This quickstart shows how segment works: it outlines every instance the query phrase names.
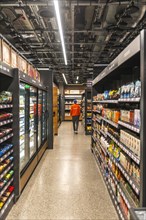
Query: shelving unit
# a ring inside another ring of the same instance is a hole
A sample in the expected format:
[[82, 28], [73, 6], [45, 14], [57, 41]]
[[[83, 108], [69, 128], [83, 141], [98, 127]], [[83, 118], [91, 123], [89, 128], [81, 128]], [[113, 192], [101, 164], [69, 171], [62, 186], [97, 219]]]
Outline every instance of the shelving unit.
[[[5, 45], [8, 48], [4, 57], [9, 59], [9, 65], [3, 62], [2, 63], [3, 53], [0, 57], [0, 184], [0, 219], [5, 219], [13, 204], [17, 200], [40, 160], [48, 145], [48, 138], [49, 134], [48, 129], [48, 97], [47, 88], [40, 83], [40, 76], [36, 69], [28, 63], [12, 45], [1, 36], [0, 37], [0, 48]], [[18, 66], [17, 59], [22, 61], [23, 65]], [[16, 66], [10, 67], [15, 58]], [[15, 57], [11, 56], [12, 49], [15, 51]]]
[[58, 112], [59, 112], [58, 97], [58, 88], [57, 87], [53, 87], [53, 125], [54, 135], [58, 135], [58, 130], [59, 116]]
[[[74, 100], [76, 99], [78, 104], [81, 106], [81, 101], [82, 97], [81, 93], [77, 93], [77, 95], [74, 91], [73, 93], [73, 90], [69, 90], [69, 91], [67, 94], [65, 91], [65, 109], [64, 107], [65, 111], [65, 115], [64, 120], [67, 121], [71, 121], [72, 119], [72, 117], [70, 116], [70, 112], [71, 104], [72, 106]], [[82, 117], [80, 117], [80, 120], [82, 120]]]
[[[0, 183], [1, 181], [0, 190], [0, 219], [4, 219], [6, 216], [9, 210], [12, 206], [14, 203], [14, 183], [15, 175], [14, 170], [15, 164], [14, 151], [16, 150], [13, 141], [14, 132], [13, 131], [13, 102], [11, 90], [10, 88], [13, 81], [12, 74], [12, 69], [10, 68], [6, 65], [1, 63], [2, 66], [5, 67], [5, 70], [0, 70], [0, 123]], [[4, 93], [2, 92], [5, 91]]]
[[92, 121], [92, 109], [91, 104], [92, 106], [91, 97], [91, 90], [87, 89], [86, 88], [84, 95], [83, 93], [82, 106], [82, 123], [84, 127], [85, 133], [87, 135], [91, 135], [92, 131], [91, 127]]
[[146, 152], [145, 146], [146, 142], [145, 132], [146, 134], [146, 126], [145, 122], [146, 114], [146, 68], [143, 61], [146, 59], [146, 32], [144, 29], [137, 38], [119, 54], [117, 58], [102, 71], [94, 80], [92, 90], [93, 97], [92, 104], [93, 107], [92, 112], [93, 117], [92, 120], [92, 146], [91, 148], [104, 179], [108, 190], [114, 205], [121, 220], [122, 219], [129, 219], [131, 208], [144, 207], [146, 206], [146, 162], [145, 158]]

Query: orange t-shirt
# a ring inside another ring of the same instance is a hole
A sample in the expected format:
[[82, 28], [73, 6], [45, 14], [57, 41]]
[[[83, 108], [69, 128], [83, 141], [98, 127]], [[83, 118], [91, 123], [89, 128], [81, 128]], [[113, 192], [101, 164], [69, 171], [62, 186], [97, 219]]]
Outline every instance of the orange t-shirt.
[[73, 116], [80, 116], [80, 106], [78, 104], [74, 104], [71, 106], [70, 115]]

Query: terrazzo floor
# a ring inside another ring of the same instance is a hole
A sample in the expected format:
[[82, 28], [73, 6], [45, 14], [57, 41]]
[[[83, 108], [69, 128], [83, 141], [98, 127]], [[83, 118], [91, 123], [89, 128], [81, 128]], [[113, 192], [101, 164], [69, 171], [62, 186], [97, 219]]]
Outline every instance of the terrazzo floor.
[[55, 136], [54, 145], [54, 150], [47, 150], [19, 199], [12, 209], [7, 217], [7, 220], [31, 220], [36, 219], [53, 220], [65, 220], [69, 219], [76, 220], [117, 220], [119, 219], [113, 206], [108, 193], [98, 169], [95, 161], [90, 149], [91, 137], [85, 135], [82, 127], [80, 123], [79, 134], [74, 134], [72, 131], [72, 122], [63, 122], [59, 129], [59, 135]]

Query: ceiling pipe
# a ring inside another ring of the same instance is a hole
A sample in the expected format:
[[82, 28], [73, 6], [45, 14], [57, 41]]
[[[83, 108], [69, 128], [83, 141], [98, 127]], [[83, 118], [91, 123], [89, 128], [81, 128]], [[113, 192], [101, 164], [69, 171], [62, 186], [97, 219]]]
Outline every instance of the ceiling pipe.
[[[22, 6], [48, 6], [46, 5], [50, 6], [53, 6], [53, 1], [47, 1], [45, 0], [32, 2], [28, 1], [30, 2], [21, 1], [23, 2], [21, 4], [17, 2], [15, 1], [17, 0], [11, 0], [13, 1], [8, 1], [4, 2], [0, 1], [0, 6], [6, 7], [11, 6], [16, 6], [16, 7], [21, 5]], [[80, 2], [80, 0], [71, 0], [70, 4], [76, 6], [96, 6], [100, 5], [101, 6], [106, 4], [107, 0], [105, 0], [101, 2], [97, 2], [97, 0], [91, 1], [92, 0], [85, 1], [85, 0]], [[107, 4], [114, 5], [119, 5], [119, 4], [123, 5], [127, 5], [127, 1], [120, 1], [120, 4], [119, 1], [115, 2], [111, 2]], [[145, 5], [145, 0], [142, 0], [137, 2], [139, 6], [140, 5]]]

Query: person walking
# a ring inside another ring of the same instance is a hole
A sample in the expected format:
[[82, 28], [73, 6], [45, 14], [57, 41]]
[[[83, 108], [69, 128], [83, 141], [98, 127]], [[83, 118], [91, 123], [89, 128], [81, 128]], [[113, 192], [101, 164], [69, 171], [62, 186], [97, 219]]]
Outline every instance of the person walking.
[[81, 112], [79, 104], [77, 104], [77, 100], [74, 100], [74, 104], [72, 105], [70, 110], [70, 114], [72, 117], [73, 127], [74, 133], [76, 133], [77, 135], [78, 131], [79, 120], [80, 114], [80, 110]]

